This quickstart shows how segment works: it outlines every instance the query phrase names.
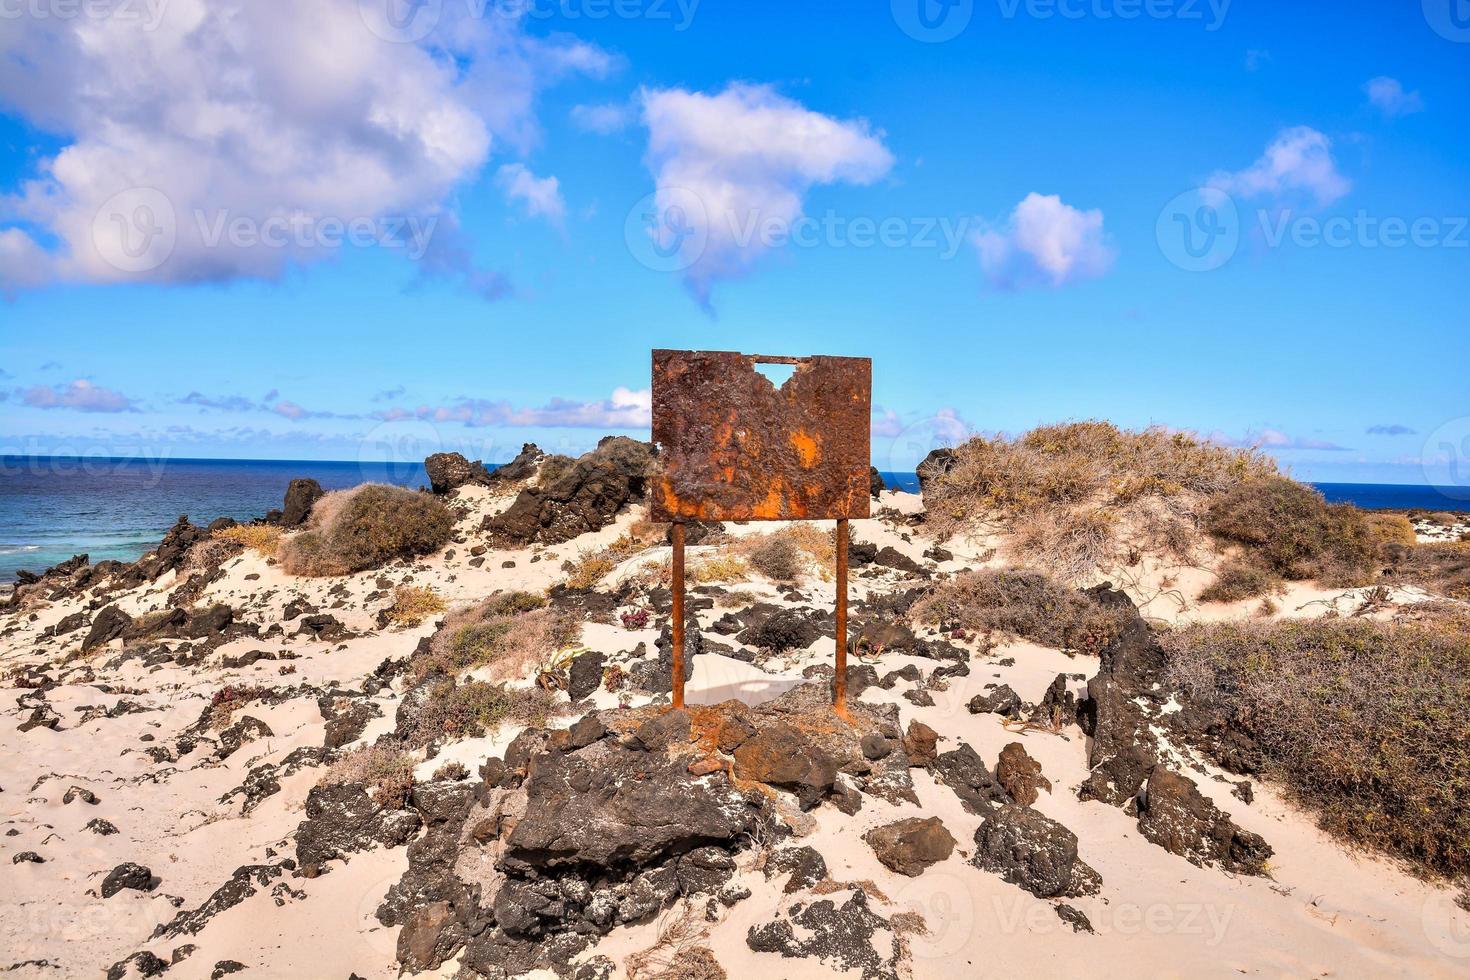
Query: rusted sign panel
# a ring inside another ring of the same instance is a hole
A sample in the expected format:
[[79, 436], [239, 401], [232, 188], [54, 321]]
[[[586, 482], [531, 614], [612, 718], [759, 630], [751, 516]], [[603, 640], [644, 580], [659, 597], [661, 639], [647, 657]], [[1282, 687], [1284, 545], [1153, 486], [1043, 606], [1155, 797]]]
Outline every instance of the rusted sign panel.
[[[871, 393], [871, 360], [845, 357], [770, 358], [731, 352], [654, 350], [652, 372], [653, 439], [659, 446], [663, 472], [653, 494], [652, 514], [655, 520], [771, 520], [861, 518], [869, 517]], [[779, 389], [755, 369], [758, 363], [790, 363], [796, 369]]]

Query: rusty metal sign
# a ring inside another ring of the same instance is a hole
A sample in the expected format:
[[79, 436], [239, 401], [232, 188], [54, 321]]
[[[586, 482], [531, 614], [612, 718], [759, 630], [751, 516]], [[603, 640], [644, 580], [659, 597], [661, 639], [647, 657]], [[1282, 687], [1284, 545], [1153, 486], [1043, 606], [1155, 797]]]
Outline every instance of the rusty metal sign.
[[[804, 358], [770, 357], [732, 352], [654, 350], [652, 357], [652, 435], [659, 448], [663, 472], [652, 494], [652, 517], [659, 521], [844, 519], [869, 517], [871, 396], [871, 361], [866, 358], [815, 356]], [[760, 363], [793, 364], [794, 373], [778, 388], [755, 368]]]

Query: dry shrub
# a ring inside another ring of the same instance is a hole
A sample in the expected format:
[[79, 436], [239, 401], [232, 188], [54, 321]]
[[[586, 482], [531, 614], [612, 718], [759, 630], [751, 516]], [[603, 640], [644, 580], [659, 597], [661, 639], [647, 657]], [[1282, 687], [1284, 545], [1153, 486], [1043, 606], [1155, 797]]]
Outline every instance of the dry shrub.
[[538, 466], [537, 484], [541, 486], [551, 486], [570, 472], [576, 462], [574, 458], [561, 454], [554, 454], [547, 456]]
[[326, 770], [319, 782], [321, 786], [362, 784], [366, 786], [374, 802], [384, 808], [397, 809], [406, 805], [413, 789], [415, 763], [410, 755], [399, 749], [376, 746], [361, 746], [344, 754]]
[[432, 780], [438, 782], [448, 782], [461, 781], [469, 777], [469, 770], [464, 764], [456, 760], [450, 760], [439, 766], [432, 776]]
[[214, 569], [241, 552], [240, 547], [232, 542], [217, 539], [212, 538], [197, 542], [189, 548], [185, 563], [185, 571], [190, 572]]
[[402, 586], [396, 589], [394, 603], [387, 609], [387, 618], [393, 625], [401, 627], [414, 627], [422, 623], [425, 619], [442, 612], [448, 607], [443, 598], [430, 587]]
[[606, 551], [580, 554], [569, 574], [565, 584], [570, 590], [588, 590], [593, 588], [616, 567], [617, 561]]
[[574, 613], [545, 607], [545, 598], [528, 593], [513, 592], [494, 595], [477, 605], [451, 612], [431, 640], [427, 654], [415, 656], [410, 665], [415, 676], [422, 677], [436, 672], [454, 676], [466, 670], [489, 665], [492, 678], [498, 680], [525, 679], [558, 650], [575, 644], [580, 637], [581, 625]]
[[1231, 602], [1280, 593], [1283, 589], [1284, 583], [1279, 575], [1253, 562], [1231, 558], [1218, 569], [1216, 581], [1200, 593], [1200, 600], [1207, 602]]
[[1364, 511], [1364, 516], [1374, 537], [1384, 545], [1399, 545], [1409, 547], [1415, 546], [1418, 542], [1418, 537], [1412, 522], [1404, 515], [1400, 513], [1379, 511]]
[[1397, 584], [1416, 585], [1450, 598], [1470, 601], [1470, 542], [1435, 542], [1415, 545], [1409, 547], [1391, 546], [1386, 549], [1389, 570], [1385, 576]]
[[1120, 632], [1123, 622], [1118, 613], [1082, 593], [1033, 570], [983, 570], [964, 572], [940, 584], [911, 608], [910, 615], [914, 622], [984, 632], [997, 632], [1017, 636], [1044, 646], [1096, 655]]
[[251, 524], [249, 525], [237, 525], [215, 531], [211, 535], [212, 540], [226, 542], [251, 549], [268, 558], [277, 556], [283, 533], [279, 527], [265, 524]]
[[825, 530], [806, 522], [795, 522], [768, 533], [745, 536], [731, 545], [731, 553], [742, 556], [757, 570], [775, 582], [800, 583], [814, 564], [824, 579], [830, 577], [835, 560], [835, 536], [833, 531]]
[[722, 551], [690, 565], [687, 577], [696, 584], [724, 583], [748, 580], [752, 573], [750, 563], [738, 555], [727, 551]]
[[1170, 680], [1193, 698], [1223, 710], [1232, 726], [1253, 740], [1261, 757], [1250, 763], [1283, 782], [1298, 800], [1317, 811], [1323, 827], [1341, 838], [1407, 859], [1426, 871], [1449, 876], [1470, 872], [1470, 702], [1470, 617], [1462, 610], [1419, 614], [1430, 618], [1404, 623], [1384, 623], [1361, 619], [1239, 623], [1191, 627], [1164, 634]]
[[219, 730], [229, 727], [237, 710], [272, 693], [269, 688], [247, 685], [226, 685], [215, 693], [211, 698], [208, 727]]
[[989, 527], [1016, 528], [1019, 558], [1069, 581], [1080, 581], [1131, 552], [1189, 559], [1196, 541], [1201, 503], [1247, 480], [1275, 474], [1275, 463], [1257, 452], [1223, 447], [1189, 434], [1156, 427], [1136, 432], [1123, 431], [1109, 423], [1093, 421], [1040, 427], [1014, 439], [976, 437], [955, 449], [953, 464], [946, 472], [929, 474], [923, 491], [928, 523], [939, 540]]
[[458, 685], [450, 677], [435, 683], [419, 715], [417, 725], [409, 737], [410, 745], [421, 746], [446, 739], [484, 736], [507, 724], [545, 726], [557, 711], [555, 695], [539, 687], [519, 688], [476, 681]]
[[658, 922], [657, 935], [651, 945], [626, 957], [623, 964], [629, 980], [724, 980], [728, 976], [705, 943], [710, 929], [692, 902], [684, 901], [664, 913]]
[[281, 542], [279, 552], [283, 567], [291, 574], [316, 576], [349, 574], [378, 567], [396, 559], [415, 557], [435, 552], [447, 543], [453, 530], [453, 516], [437, 497], [383, 484], [365, 484], [352, 489], [328, 494], [313, 506], [308, 529]]
[[1371, 582], [1379, 541], [1363, 512], [1348, 504], [1329, 504], [1317, 490], [1283, 477], [1270, 477], [1241, 483], [1214, 502], [1206, 513], [1206, 530], [1219, 541], [1240, 546], [1248, 560], [1287, 580], [1317, 579], [1330, 586], [1354, 586]]

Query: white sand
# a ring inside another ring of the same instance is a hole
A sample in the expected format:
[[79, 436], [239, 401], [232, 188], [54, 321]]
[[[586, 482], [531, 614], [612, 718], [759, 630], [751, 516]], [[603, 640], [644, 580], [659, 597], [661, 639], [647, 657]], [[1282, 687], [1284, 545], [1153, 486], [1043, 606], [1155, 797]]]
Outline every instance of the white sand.
[[[279, 621], [284, 604], [301, 596], [363, 635], [338, 643], [292, 636], [230, 642], [199, 668], [106, 666], [120, 644], [66, 669], [47, 699], [62, 718], [62, 731], [19, 732], [21, 689], [0, 689], [0, 833], [0, 861], [6, 887], [0, 923], [0, 966], [45, 959], [53, 966], [20, 966], [6, 977], [89, 977], [145, 947], [163, 957], [189, 941], [199, 947], [167, 977], [207, 977], [217, 960], [247, 963], [246, 977], [392, 977], [397, 930], [378, 927], [372, 912], [408, 864], [404, 848], [363, 853], [312, 880], [287, 876], [216, 918], [196, 937], [149, 941], [154, 926], [202, 902], [241, 865], [270, 863], [295, 853], [292, 837], [319, 769], [300, 770], [248, 816], [220, 800], [256, 764], [279, 761], [300, 746], [321, 745], [323, 722], [313, 697], [245, 709], [275, 733], [215, 764], [205, 744], [176, 763], [155, 764], [142, 749], [172, 743], [224, 683], [358, 686], [386, 656], [406, 656], [433, 626], [377, 632], [372, 620], [391, 598], [365, 602], [378, 583], [430, 585], [453, 603], [474, 601], [498, 589], [541, 589], [563, 578], [562, 561], [612, 542], [638, 515], [566, 546], [486, 553], [479, 569], [469, 564], [481, 517], [508, 502], [477, 489], [462, 491], [464, 544], [412, 566], [330, 580], [295, 580], [253, 554], [234, 560], [203, 600], [227, 602], [262, 627]], [[1453, 892], [1417, 880], [1386, 861], [1346, 852], [1267, 786], [1256, 783], [1254, 805], [1232, 797], [1229, 783], [1200, 778], [1203, 793], [1275, 848], [1270, 879], [1236, 877], [1191, 865], [1142, 839], [1133, 820], [1115, 808], [1076, 800], [1076, 787], [1086, 776], [1086, 745], [1077, 728], [1060, 735], [1006, 732], [997, 716], [971, 716], [964, 705], [988, 683], [1008, 683], [1027, 700], [1037, 700], [1057, 672], [1092, 674], [1097, 663], [1021, 642], [997, 648], [923, 709], [876, 687], [865, 694], [939, 730], [942, 750], [967, 741], [991, 764], [1006, 743], [1021, 740], [1054, 786], [1035, 806], [1079, 835], [1081, 856], [1103, 875], [1102, 894], [1069, 902], [1089, 916], [1098, 934], [1075, 934], [1045, 902], [965, 863], [979, 818], [964, 812], [954, 794], [915, 769], [920, 807], [896, 807], [869, 797], [856, 819], [822, 806], [809, 836], [837, 880], [870, 880], [890, 900], [872, 902], [881, 915], [909, 909], [923, 915], [930, 934], [911, 938], [913, 977], [998, 976], [1470, 976], [1470, 916], [1453, 906]], [[806, 895], [782, 896], [782, 882], [747, 868], [739, 878], [754, 894], [711, 927], [707, 941], [731, 977], [805, 978], [835, 975], [821, 963], [750, 952], [745, 932]], [[831, 661], [830, 640], [775, 663], [777, 674], [717, 654], [697, 660], [689, 700], [761, 702], [800, 682], [803, 667]], [[860, 836], [871, 825], [914, 814], [939, 816], [960, 843], [956, 854], [917, 879], [899, 877], [880, 865]], [[1127, 584], [1148, 615], [1173, 622], [1255, 615], [1259, 602], [1210, 606], [1193, 601], [1209, 571], [1144, 567]], [[75, 657], [87, 630], [44, 641], [39, 632], [85, 604], [73, 599], [0, 618], [0, 671]], [[1363, 593], [1298, 585], [1277, 602], [1281, 616], [1309, 616], [1357, 608]], [[144, 864], [163, 880], [155, 892], [96, 897], [102, 876], [122, 860]], [[929, 544], [909, 528], [876, 520], [854, 522], [853, 539], [893, 546], [917, 561]], [[450, 759], [474, 768], [516, 732], [452, 744], [418, 770], [424, 778]], [[610, 653], [652, 643], [658, 632], [590, 623], [584, 641]], [[618, 961], [653, 942], [658, 922], [616, 930], [596, 947]], [[161, 607], [174, 580], [108, 598], [133, 614]], [[113, 704], [123, 697], [156, 710], [80, 723], [79, 706]], [[961, 543], [943, 570], [977, 567], [996, 539]], [[221, 659], [254, 649], [297, 657], [225, 670]], [[898, 574], [854, 574], [853, 598], [891, 587]], [[391, 728], [397, 690], [377, 697], [384, 714], [363, 733], [367, 743]], [[814, 578], [804, 586], [816, 606], [832, 602], [833, 585]], [[121, 833], [103, 838], [82, 829], [95, 816], [114, 822]], [[913, 514], [918, 497], [887, 492], [882, 504]], [[73, 784], [93, 790], [101, 803], [60, 802]], [[880, 674], [912, 662], [930, 671], [933, 662], [890, 655], [879, 666]], [[11, 865], [13, 854], [38, 851], [47, 863]], [[706, 626], [725, 611], [718, 608], [700, 614]], [[618, 697], [601, 692], [597, 704], [612, 707]], [[775, 590], [756, 582], [750, 588], [769, 598]], [[648, 557], [623, 563], [622, 575]]]

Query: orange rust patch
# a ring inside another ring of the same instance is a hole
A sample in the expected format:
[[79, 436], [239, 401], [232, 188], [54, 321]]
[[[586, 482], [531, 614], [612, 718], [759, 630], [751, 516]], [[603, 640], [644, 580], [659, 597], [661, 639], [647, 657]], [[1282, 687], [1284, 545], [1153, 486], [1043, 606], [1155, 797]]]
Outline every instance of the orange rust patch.
[[816, 439], [803, 430], [797, 430], [790, 434], [789, 441], [797, 453], [798, 461], [802, 468], [810, 469], [820, 461], [821, 455], [820, 448]]

